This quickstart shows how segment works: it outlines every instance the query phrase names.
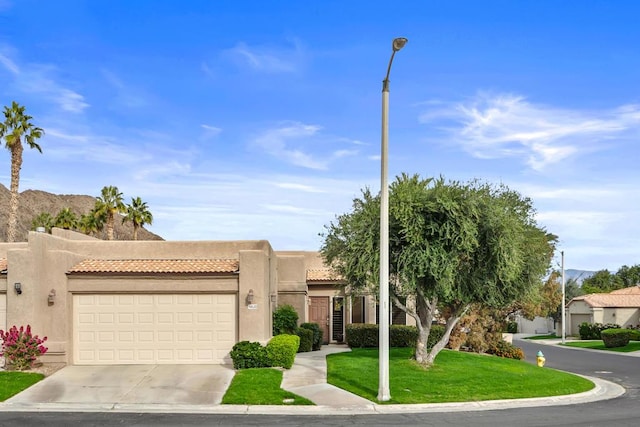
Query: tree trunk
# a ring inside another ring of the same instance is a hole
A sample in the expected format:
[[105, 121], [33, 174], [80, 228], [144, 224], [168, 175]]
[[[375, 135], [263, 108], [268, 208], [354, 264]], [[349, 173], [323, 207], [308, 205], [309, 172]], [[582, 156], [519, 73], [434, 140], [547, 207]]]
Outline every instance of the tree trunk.
[[133, 228], [133, 240], [138, 240], [138, 231], [139, 227], [138, 225], [134, 223]]
[[11, 146], [11, 170], [9, 214], [8, 221], [7, 238], [7, 242], [15, 242], [17, 233], [18, 212], [19, 202], [19, 182], [22, 159], [23, 148], [20, 140], [19, 139]]
[[423, 296], [418, 294], [416, 304], [418, 313], [424, 312], [424, 315], [419, 315], [417, 320], [418, 336], [416, 347], [416, 361], [425, 367], [429, 367], [433, 365], [435, 359], [441, 350], [445, 348], [453, 329], [467, 310], [468, 306], [460, 307], [452, 311], [451, 315], [447, 319], [443, 336], [430, 350], [427, 348], [429, 333], [430, 335], [433, 314], [437, 306], [437, 300], [429, 301], [422, 297]]
[[110, 212], [109, 211], [107, 218], [106, 224], [106, 228], [107, 240], [113, 240], [114, 238], [114, 215]]

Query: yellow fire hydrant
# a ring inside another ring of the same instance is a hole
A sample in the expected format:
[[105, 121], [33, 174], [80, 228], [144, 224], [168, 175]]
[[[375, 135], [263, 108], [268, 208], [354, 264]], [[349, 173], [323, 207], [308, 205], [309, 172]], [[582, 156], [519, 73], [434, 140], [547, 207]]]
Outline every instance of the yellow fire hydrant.
[[543, 353], [540, 351], [538, 351], [537, 354], [537, 366], [539, 367], [543, 367], [545, 363], [546, 360]]

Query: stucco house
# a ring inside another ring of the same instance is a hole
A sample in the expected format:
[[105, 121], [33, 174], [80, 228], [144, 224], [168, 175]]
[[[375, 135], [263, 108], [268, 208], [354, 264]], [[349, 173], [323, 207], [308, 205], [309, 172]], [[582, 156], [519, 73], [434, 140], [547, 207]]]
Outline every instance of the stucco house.
[[[230, 363], [229, 352], [236, 342], [244, 340], [267, 342], [272, 334], [272, 312], [279, 304], [290, 304], [296, 308], [302, 322], [318, 322], [323, 329], [325, 343], [343, 341], [346, 323], [376, 323], [376, 302], [371, 296], [350, 297], [337, 285], [341, 283], [324, 265], [317, 252], [293, 251], [274, 251], [268, 241], [103, 241], [71, 231], [53, 228], [52, 234], [30, 232], [26, 243], [0, 243], [0, 329], [29, 324], [36, 335], [49, 337], [46, 343], [49, 350], [42, 360], [79, 364], [183, 364]], [[395, 314], [394, 323], [406, 323], [406, 316]]]
[[640, 323], [640, 286], [634, 286], [622, 289], [606, 293], [598, 293], [585, 295], [574, 298], [568, 303], [566, 312], [567, 318], [567, 335], [577, 335], [579, 331], [579, 325], [584, 322], [591, 323], [611, 323], [626, 327], [632, 326], [637, 327]]

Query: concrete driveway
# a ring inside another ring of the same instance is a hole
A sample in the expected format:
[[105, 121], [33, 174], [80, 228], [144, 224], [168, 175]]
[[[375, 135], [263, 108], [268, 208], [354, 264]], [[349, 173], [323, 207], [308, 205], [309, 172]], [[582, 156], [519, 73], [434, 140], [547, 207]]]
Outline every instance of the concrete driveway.
[[116, 405], [121, 404], [164, 404], [209, 405], [219, 404], [234, 375], [233, 367], [218, 365], [116, 365], [114, 366], [67, 366], [21, 393], [7, 400], [9, 404], [28, 405], [47, 403]]

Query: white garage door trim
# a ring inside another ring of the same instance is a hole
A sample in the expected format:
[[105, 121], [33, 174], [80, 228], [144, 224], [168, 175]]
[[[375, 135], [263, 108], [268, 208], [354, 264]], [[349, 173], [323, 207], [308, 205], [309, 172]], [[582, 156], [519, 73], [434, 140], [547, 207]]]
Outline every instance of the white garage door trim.
[[79, 365], [130, 364], [220, 364], [229, 362], [229, 352], [237, 340], [237, 296], [233, 294], [74, 294], [73, 299], [73, 321], [74, 363]]

